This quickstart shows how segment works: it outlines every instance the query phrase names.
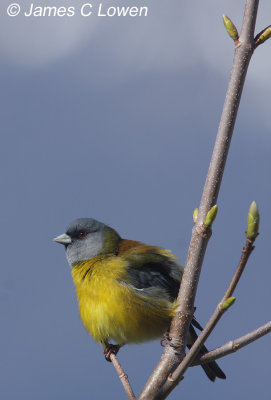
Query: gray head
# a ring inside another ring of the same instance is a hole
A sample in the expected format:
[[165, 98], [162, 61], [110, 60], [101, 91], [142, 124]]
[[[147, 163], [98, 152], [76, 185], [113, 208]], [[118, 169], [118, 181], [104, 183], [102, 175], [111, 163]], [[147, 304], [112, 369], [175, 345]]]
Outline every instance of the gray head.
[[87, 260], [102, 254], [108, 254], [115, 253], [121, 238], [115, 230], [104, 224], [92, 218], [81, 218], [72, 222], [67, 229], [65, 234], [61, 235], [52, 240], [65, 245], [67, 259], [71, 267], [72, 266], [81, 261]]

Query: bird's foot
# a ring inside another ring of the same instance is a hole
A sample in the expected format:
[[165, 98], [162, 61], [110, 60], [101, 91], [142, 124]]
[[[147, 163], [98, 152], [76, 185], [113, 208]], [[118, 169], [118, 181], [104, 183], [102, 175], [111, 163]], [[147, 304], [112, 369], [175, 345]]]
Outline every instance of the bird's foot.
[[121, 345], [108, 344], [104, 349], [104, 351], [105, 359], [109, 362], [111, 362], [110, 356], [112, 355], [110, 354], [115, 354], [115, 356], [118, 352], [121, 346]]
[[[163, 348], [166, 344], [170, 343], [171, 339], [171, 338], [168, 331], [167, 332], [166, 331], [160, 341], [160, 344]], [[166, 342], [165, 344], [163, 343]]]

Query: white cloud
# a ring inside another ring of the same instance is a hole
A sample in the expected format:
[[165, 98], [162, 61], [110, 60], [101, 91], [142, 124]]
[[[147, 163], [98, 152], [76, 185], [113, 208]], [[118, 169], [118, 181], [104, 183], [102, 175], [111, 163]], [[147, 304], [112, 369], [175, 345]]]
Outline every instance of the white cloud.
[[[222, 21], [222, 13], [228, 14], [239, 28], [242, 21], [243, 10], [245, 2], [227, 1], [214, 2], [213, 0], [201, 0], [187, 1], [171, 0], [167, 2], [163, 0], [137, 0], [136, 4], [149, 6], [149, 16], [140, 18], [118, 17], [109, 18], [93, 15], [85, 19], [79, 15], [79, 7], [86, 1], [71, 0], [67, 1], [59, 0], [46, 0], [46, 6], [74, 6], [78, 15], [73, 17], [46, 17], [28, 18], [21, 16], [12, 18], [4, 15], [6, 8], [10, 1], [5, 0], [1, 5], [0, 48], [3, 54], [10, 62], [33, 69], [53, 63], [65, 57], [67, 61], [77, 52], [84, 48], [89, 49], [89, 60], [94, 59], [93, 48], [99, 52], [99, 57], [105, 64], [102, 68], [110, 67], [112, 73], [107, 77], [113, 81], [121, 79], [127, 74], [134, 74], [135, 70], [179, 70], [189, 68], [197, 63], [203, 63], [218, 73], [228, 74], [232, 59], [233, 51], [233, 43], [226, 33]], [[252, 78], [259, 84], [271, 86], [271, 81], [266, 78], [269, 74], [271, 62], [270, 42], [264, 45], [265, 51], [259, 48], [255, 57], [254, 67], [250, 71]], [[262, 1], [259, 9], [257, 31], [270, 24], [271, 6], [270, 1]], [[131, 5], [129, 0], [104, 0], [102, 5]], [[81, 67], [78, 76], [82, 74], [88, 80], [90, 64]], [[41, 3], [33, 0], [35, 6]], [[93, 2], [93, 6], [99, 4]]]
[[[96, 20], [89, 21], [85, 18], [76, 16], [72, 17], [56, 17], [52, 16], [40, 17], [26, 17], [21, 14], [28, 12], [31, 2], [27, 5], [21, 0], [16, 0], [21, 6], [21, 12], [19, 16], [15, 17], [8, 17], [6, 13], [7, 7], [12, 1], [6, 1], [0, 5], [1, 16], [0, 39], [0, 48], [2, 53], [10, 62], [29, 68], [37, 68], [53, 62], [71, 53], [85, 42], [96, 28], [98, 21]], [[67, 2], [59, 0], [47, 0], [46, 6], [54, 6], [59, 7], [65, 5], [68, 7]], [[44, 5], [44, 2], [33, 1], [35, 6], [39, 6]], [[73, 3], [69, 2], [69, 5]]]

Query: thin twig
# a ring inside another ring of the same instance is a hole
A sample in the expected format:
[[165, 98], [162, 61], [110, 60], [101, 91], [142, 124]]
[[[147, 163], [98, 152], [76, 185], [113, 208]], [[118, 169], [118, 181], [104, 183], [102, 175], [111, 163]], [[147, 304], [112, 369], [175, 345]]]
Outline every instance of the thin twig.
[[244, 247], [242, 251], [242, 254], [240, 260], [233, 277], [226, 291], [222, 300], [223, 303], [227, 298], [231, 297], [240, 279], [246, 265], [249, 258], [249, 257], [254, 249], [254, 245], [253, 244], [255, 240], [256, 239], [253, 240], [247, 239]]
[[190, 365], [192, 364], [204, 343], [212, 332], [217, 324], [224, 313], [228, 308], [223, 307], [224, 302], [231, 297], [239, 281], [244, 270], [248, 260], [254, 248], [253, 244], [255, 240], [251, 240], [247, 239], [244, 247], [242, 251], [241, 257], [234, 274], [232, 279], [221, 301], [216, 308], [213, 314], [199, 336], [192, 346], [190, 350], [176, 369], [170, 376], [166, 383], [164, 385], [159, 394], [159, 398], [163, 399], [175, 388], [180, 381], [182, 379], [183, 375]]
[[254, 32], [259, 0], [247, 0], [245, 10], [240, 38], [240, 46], [236, 48], [231, 76], [224, 104], [220, 123], [206, 181], [203, 192], [197, 221], [193, 229], [191, 240], [178, 298], [178, 305], [176, 315], [172, 321], [170, 332], [172, 346], [166, 345], [165, 349], [160, 361], [157, 365], [139, 397], [140, 400], [147, 399], [155, 399], [161, 388], [169, 376], [185, 356], [186, 339], [192, 317], [194, 310], [194, 302], [198, 283], [205, 252], [208, 242], [209, 235], [202, 235], [202, 230], [206, 216], [209, 210], [216, 204], [226, 162], [239, 105], [246, 75], [249, 64], [254, 48]]
[[207, 363], [226, 356], [236, 351], [258, 339], [267, 334], [271, 332], [271, 321], [247, 334], [232, 341], [230, 341], [216, 349], [212, 350], [193, 362], [192, 366], [201, 365], [199, 364]]
[[135, 400], [135, 396], [129, 382], [127, 374], [124, 371], [120, 363], [117, 358], [117, 356], [113, 353], [111, 353], [110, 358], [118, 374], [120, 380], [123, 386], [129, 400]]

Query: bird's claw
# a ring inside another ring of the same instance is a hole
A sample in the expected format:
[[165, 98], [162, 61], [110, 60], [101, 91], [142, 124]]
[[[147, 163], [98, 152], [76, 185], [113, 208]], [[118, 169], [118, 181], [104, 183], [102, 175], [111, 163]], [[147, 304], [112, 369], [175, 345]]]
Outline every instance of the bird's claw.
[[[160, 344], [163, 348], [166, 344], [170, 343], [171, 339], [171, 338], [168, 331], [167, 332], [166, 331], [160, 341]], [[165, 344], [163, 343], [166, 342]]]
[[105, 358], [108, 362], [111, 362], [110, 356], [112, 355], [110, 354], [115, 354], [115, 356], [118, 352], [121, 346], [119, 345], [109, 344], [104, 348], [104, 352]]

